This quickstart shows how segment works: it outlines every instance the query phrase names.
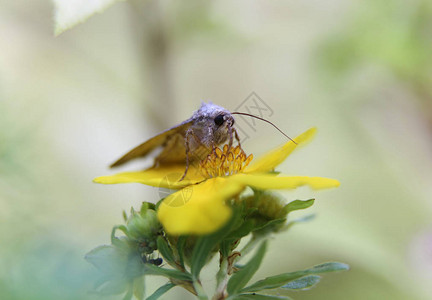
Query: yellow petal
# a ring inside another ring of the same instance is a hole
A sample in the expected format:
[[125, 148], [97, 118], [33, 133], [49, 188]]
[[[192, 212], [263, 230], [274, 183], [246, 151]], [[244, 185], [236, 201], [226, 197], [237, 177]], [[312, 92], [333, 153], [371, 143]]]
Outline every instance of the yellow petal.
[[189, 168], [186, 177], [181, 181], [179, 181], [183, 175], [185, 170], [185, 165], [173, 165], [157, 168], [150, 168], [143, 171], [129, 172], [125, 172], [107, 176], [96, 177], [93, 181], [97, 183], [107, 184], [130, 183], [140, 183], [152, 186], [173, 189], [179, 189], [183, 187], [203, 181], [205, 179], [196, 168]]
[[229, 199], [238, 194], [244, 189], [243, 185], [220, 177], [217, 177], [198, 184], [189, 186], [172, 194], [163, 200], [158, 209], [158, 217], [167, 232], [172, 235], [193, 234], [207, 234], [216, 231], [228, 221], [232, 213], [231, 209], [224, 203]]
[[239, 174], [231, 177], [230, 180], [255, 188], [264, 190], [269, 189], [294, 189], [301, 186], [306, 185], [314, 189], [321, 189], [337, 187], [340, 185], [339, 181], [333, 179], [321, 177], [295, 176], [281, 176], [269, 174]]
[[289, 141], [283, 145], [275, 149], [270, 151], [263, 156], [251, 162], [251, 164], [246, 168], [244, 172], [246, 173], [267, 172], [272, 170], [286, 159], [296, 147], [309, 141], [312, 139], [316, 132], [316, 128], [311, 128], [294, 139], [297, 144], [291, 141]]

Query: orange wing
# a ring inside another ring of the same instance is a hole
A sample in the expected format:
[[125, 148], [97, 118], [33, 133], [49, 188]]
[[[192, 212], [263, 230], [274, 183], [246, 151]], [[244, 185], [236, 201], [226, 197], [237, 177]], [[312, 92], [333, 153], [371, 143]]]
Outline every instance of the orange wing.
[[[119, 166], [131, 160], [142, 157], [146, 156], [154, 150], [159, 147], [163, 147], [164, 149], [161, 154], [165, 153], [163, 161], [171, 162], [172, 161], [180, 161], [185, 159], [185, 146], [184, 140], [186, 132], [193, 122], [194, 120], [190, 119], [159, 134], [150, 139], [134, 148], [119, 159], [110, 166], [111, 168]], [[164, 151], [169, 149], [169, 151]], [[165, 158], [166, 154], [168, 156]]]

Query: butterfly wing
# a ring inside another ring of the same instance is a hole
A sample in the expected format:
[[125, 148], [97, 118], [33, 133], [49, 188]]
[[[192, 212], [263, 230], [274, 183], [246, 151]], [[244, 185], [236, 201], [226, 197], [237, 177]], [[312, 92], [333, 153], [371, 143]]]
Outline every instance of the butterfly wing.
[[[184, 161], [185, 153], [184, 138], [187, 131], [193, 122], [194, 120], [190, 119], [180, 124], [169, 129], [157, 135], [143, 143], [134, 148], [119, 159], [110, 166], [111, 168], [119, 166], [131, 160], [138, 158], [147, 156], [151, 152], [157, 148], [162, 146], [165, 149], [162, 151], [168, 153], [166, 150], [169, 148], [170, 149], [169, 153], [168, 157], [172, 155], [172, 161], [177, 160], [183, 159]], [[178, 156], [178, 159], [174, 158]]]

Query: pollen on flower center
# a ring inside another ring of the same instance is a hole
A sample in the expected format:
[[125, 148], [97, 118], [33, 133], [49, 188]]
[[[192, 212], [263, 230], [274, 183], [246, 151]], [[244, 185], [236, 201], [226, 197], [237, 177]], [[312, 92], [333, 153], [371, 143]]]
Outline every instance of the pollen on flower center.
[[224, 145], [222, 150], [218, 147], [213, 151], [204, 159], [200, 163], [199, 168], [201, 172], [205, 177], [210, 178], [232, 175], [243, 171], [253, 158], [251, 153], [248, 157], [240, 146], [232, 147], [228, 150], [228, 145]]

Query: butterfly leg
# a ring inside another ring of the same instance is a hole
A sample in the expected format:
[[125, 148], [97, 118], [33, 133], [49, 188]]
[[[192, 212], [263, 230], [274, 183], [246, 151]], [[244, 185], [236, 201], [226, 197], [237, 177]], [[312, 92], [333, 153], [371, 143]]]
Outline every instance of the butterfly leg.
[[[212, 137], [210, 145], [212, 150], [211, 153], [214, 153], [212, 154], [216, 155], [216, 148], [217, 144], [216, 146], [214, 139]], [[210, 127], [208, 127], [208, 136], [210, 137], [214, 136], [214, 133], [212, 128]], [[209, 154], [208, 152], [207, 154]]]
[[[206, 158], [206, 157], [208, 153], [203, 149], [206, 149], [199, 146], [194, 147], [196, 148], [193, 153], [194, 156], [196, 161], [199, 162]], [[195, 141], [195, 145], [202, 145], [202, 144], [198, 137], [194, 134], [192, 134], [193, 137]]]
[[239, 147], [241, 148], [241, 146], [240, 139], [237, 131], [234, 127], [233, 129], [235, 137], [235, 138], [237, 141]]
[[233, 130], [235, 133], [235, 129], [231, 126], [228, 126], [229, 141], [228, 148], [228, 152], [231, 148], [233, 143]]
[[188, 129], [185, 136], [185, 144], [186, 154], [186, 165], [185, 170], [183, 175], [179, 181], [182, 181], [185, 177], [188, 171], [189, 165], [189, 156], [190, 148], [189, 139], [192, 134], [193, 133], [191, 129]]

